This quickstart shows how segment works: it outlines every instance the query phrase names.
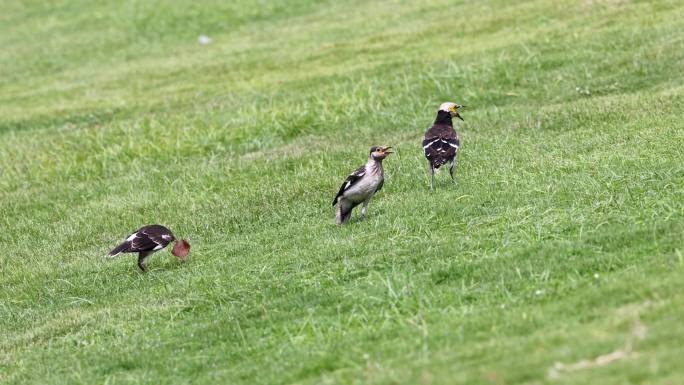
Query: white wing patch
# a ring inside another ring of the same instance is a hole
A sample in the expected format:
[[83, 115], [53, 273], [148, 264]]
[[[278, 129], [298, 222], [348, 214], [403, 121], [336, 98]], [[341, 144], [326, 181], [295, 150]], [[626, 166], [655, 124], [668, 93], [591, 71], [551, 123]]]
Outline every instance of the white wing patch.
[[158, 244], [158, 245], [153, 248], [153, 250], [157, 251], [158, 250], [162, 249], [163, 247], [163, 246]]
[[[459, 147], [458, 145], [450, 142], [444, 139], [439, 138], [430, 142], [423, 146], [424, 149], [426, 149], [434, 144], [439, 141], [452, 147], [456, 149], [460, 148]], [[445, 150], [441, 148], [438, 150], [441, 152], [445, 152]]]
[[132, 242], [136, 237], [137, 239], [138, 234], [136, 233], [135, 233], [131, 235], [126, 239], [126, 241], [130, 241]]
[[[365, 170], [361, 172], [355, 172], [350, 175], [351, 176], [355, 176], [360, 178], [364, 176], [366, 172], [365, 171]], [[344, 186], [343, 190], [347, 190], [350, 186], [352, 183], [352, 181], [348, 179]]]
[[168, 234], [163, 234], [162, 237], [165, 240], [171, 240], [171, 236]]
[[426, 149], [431, 146], [440, 139], [436, 139], [423, 146], [424, 149]]

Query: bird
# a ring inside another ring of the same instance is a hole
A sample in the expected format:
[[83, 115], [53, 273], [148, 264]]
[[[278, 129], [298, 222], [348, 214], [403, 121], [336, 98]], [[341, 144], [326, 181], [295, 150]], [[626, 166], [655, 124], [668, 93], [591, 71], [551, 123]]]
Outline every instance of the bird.
[[361, 210], [361, 216], [365, 217], [367, 207], [370, 200], [376, 192], [382, 189], [384, 182], [384, 172], [382, 162], [387, 156], [393, 152], [389, 150], [392, 146], [371, 146], [367, 162], [363, 165], [354, 171], [345, 179], [333, 201], [333, 207], [337, 204], [336, 215], [336, 222], [338, 225], [346, 222], [350, 219], [353, 208], [363, 203]]
[[190, 245], [187, 240], [181, 239], [176, 239], [172, 232], [164, 226], [157, 224], [143, 226], [130, 235], [120, 244], [108, 253], [108, 257], [113, 257], [123, 253], [138, 253], [138, 267], [144, 272], [148, 271], [145, 264], [147, 258], [152, 254], [168, 246], [171, 242], [176, 241], [172, 250], [173, 255], [179, 258], [185, 257], [190, 252]]
[[457, 133], [453, 127], [452, 117], [456, 117], [464, 121], [458, 110], [466, 106], [451, 102], [446, 102], [441, 104], [437, 112], [437, 116], [432, 126], [426, 131], [422, 144], [426, 159], [428, 160], [431, 174], [431, 189], [434, 189], [434, 174], [437, 169], [444, 164], [449, 163], [449, 172], [453, 183], [454, 181], [453, 172], [458, 152], [460, 145], [460, 141]]

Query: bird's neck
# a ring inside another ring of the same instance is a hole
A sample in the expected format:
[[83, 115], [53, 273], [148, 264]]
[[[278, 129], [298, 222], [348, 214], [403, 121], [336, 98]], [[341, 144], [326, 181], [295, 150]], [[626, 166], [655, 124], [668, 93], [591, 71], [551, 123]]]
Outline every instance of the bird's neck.
[[437, 114], [437, 116], [434, 122], [434, 124], [446, 125], [453, 126], [451, 113], [446, 111], [439, 110]]
[[366, 164], [366, 168], [367, 172], [374, 174], [383, 173], [382, 159], [376, 159], [371, 156], [370, 155]]

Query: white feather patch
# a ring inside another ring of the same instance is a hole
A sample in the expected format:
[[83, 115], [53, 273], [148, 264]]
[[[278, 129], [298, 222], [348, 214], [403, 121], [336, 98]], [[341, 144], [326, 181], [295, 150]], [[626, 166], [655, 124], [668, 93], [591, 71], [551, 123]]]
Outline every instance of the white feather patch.
[[424, 149], [426, 149], [431, 146], [437, 141], [441, 139], [436, 139], [423, 146]]

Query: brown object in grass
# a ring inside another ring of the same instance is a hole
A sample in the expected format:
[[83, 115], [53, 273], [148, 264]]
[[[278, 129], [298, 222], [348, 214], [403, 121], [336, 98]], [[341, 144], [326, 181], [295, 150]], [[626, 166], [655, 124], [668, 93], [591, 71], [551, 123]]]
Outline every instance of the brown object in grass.
[[172, 250], [172, 254], [178, 258], [182, 258], [188, 255], [189, 252], [191, 247], [188, 241], [187, 241], [183, 239], [176, 241]]

